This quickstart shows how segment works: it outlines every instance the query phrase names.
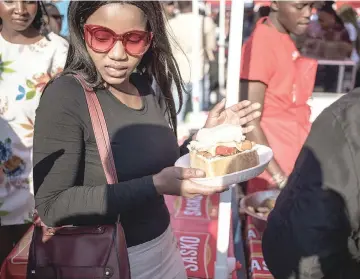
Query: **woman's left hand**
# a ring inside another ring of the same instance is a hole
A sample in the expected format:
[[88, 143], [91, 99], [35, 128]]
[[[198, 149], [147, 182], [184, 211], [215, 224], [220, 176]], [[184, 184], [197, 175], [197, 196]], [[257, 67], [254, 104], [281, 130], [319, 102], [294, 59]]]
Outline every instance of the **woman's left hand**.
[[[223, 124], [230, 124], [243, 126], [256, 118], [260, 117], [261, 113], [262, 112], [258, 111], [261, 106], [259, 103], [252, 103], [247, 100], [242, 101], [230, 107], [225, 109], [226, 100], [224, 99], [220, 102], [210, 111], [206, 122], [204, 128], [211, 128]], [[251, 132], [254, 128], [254, 126], [243, 127], [243, 133]]]

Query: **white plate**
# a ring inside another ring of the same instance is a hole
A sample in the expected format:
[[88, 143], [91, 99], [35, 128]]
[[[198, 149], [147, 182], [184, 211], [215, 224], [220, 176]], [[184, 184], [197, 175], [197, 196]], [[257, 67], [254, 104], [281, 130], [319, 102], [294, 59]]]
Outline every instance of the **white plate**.
[[[247, 181], [261, 174], [266, 168], [273, 156], [273, 152], [269, 147], [262, 145], [257, 145], [253, 148], [255, 148], [259, 156], [259, 165], [255, 167], [222, 176], [204, 178], [190, 179], [193, 181], [200, 184], [210, 186], [226, 186], [242, 182]], [[178, 159], [175, 164], [176, 167], [189, 168], [190, 166], [190, 155], [186, 154]]]

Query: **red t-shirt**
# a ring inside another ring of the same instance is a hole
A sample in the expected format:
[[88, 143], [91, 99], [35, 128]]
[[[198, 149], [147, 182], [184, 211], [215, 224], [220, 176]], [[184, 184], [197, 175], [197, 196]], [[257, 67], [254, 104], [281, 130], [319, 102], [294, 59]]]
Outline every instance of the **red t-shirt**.
[[[288, 34], [281, 33], [274, 27], [263, 23], [268, 19], [263, 17], [258, 22], [251, 36], [244, 45], [242, 50], [241, 79], [252, 81], [259, 81], [267, 85], [264, 102], [263, 112], [260, 124], [274, 152], [274, 157], [288, 176], [291, 173], [296, 159], [305, 140], [310, 130], [310, 108], [307, 103], [308, 99], [311, 97], [316, 74], [317, 62], [312, 59], [301, 57], [294, 43]], [[264, 174], [260, 177], [269, 181], [271, 176]]]

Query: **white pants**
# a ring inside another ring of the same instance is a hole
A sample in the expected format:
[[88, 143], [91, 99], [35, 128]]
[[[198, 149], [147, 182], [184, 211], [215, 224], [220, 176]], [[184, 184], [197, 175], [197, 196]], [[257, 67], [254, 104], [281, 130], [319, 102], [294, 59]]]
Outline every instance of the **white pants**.
[[131, 279], [187, 279], [184, 265], [178, 249], [176, 240], [173, 234], [170, 225], [163, 234], [156, 238], [148, 242], [128, 248], [129, 257], [131, 272]]

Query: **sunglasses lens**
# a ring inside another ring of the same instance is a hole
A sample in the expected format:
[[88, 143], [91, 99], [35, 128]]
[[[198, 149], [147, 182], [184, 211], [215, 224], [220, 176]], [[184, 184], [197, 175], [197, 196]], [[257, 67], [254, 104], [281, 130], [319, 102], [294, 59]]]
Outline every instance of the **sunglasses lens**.
[[150, 40], [149, 33], [145, 32], [130, 32], [128, 33], [127, 33], [124, 39], [126, 51], [130, 54], [134, 55], [138, 55], [143, 54], [146, 50], [150, 42]]
[[106, 51], [112, 46], [113, 42], [113, 36], [109, 31], [99, 29], [101, 30], [95, 30], [92, 34], [90, 43], [91, 47], [97, 50], [102, 51]]
[[[116, 35], [111, 31], [105, 28], [97, 27], [91, 29], [91, 27], [85, 27], [85, 39], [88, 46], [92, 49], [97, 52], [106, 52], [110, 50], [118, 39]], [[143, 31], [132, 31], [124, 34], [119, 40], [121, 40], [124, 46], [127, 53], [131, 55], [142, 55], [147, 49], [151, 41], [151, 37], [150, 33]]]

